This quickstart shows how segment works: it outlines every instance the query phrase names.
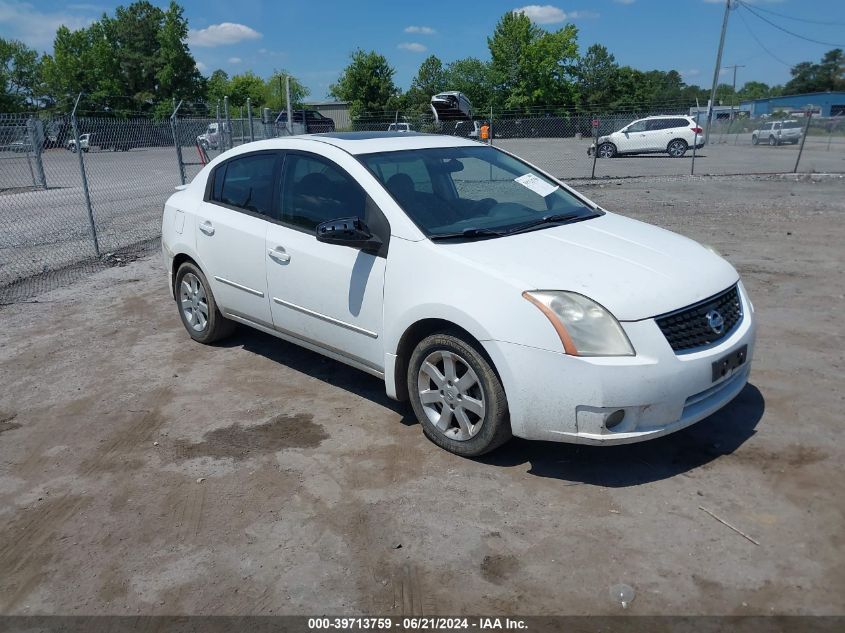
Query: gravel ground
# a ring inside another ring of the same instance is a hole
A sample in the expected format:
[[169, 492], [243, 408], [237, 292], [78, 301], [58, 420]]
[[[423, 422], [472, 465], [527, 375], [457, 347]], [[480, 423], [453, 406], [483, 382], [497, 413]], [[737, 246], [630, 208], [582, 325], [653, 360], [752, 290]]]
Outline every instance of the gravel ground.
[[[644, 444], [606, 448], [514, 441], [485, 459], [467, 460], [448, 454], [425, 440], [407, 405], [389, 401], [377, 379], [259, 333], [243, 330], [222, 346], [204, 347], [190, 342], [179, 321], [158, 258], [147, 258], [0, 311], [0, 614], [457, 614], [613, 614], [622, 611], [608, 596], [609, 586], [625, 582], [637, 590], [630, 614], [842, 614], [845, 585], [841, 425], [843, 401], [843, 261], [845, 181], [719, 178], [601, 183], [583, 191], [610, 209], [660, 225], [715, 246], [740, 270], [758, 311], [760, 330], [751, 383], [728, 408], [685, 431]], [[757, 546], [701, 509], [710, 511], [756, 540]]]

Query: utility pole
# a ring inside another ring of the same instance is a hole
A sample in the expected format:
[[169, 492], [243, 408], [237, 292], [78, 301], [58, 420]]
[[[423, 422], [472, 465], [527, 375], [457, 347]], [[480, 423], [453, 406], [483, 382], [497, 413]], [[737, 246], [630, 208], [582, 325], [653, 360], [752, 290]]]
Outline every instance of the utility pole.
[[733, 78], [732, 83], [733, 95], [731, 105], [731, 109], [729, 127], [729, 133], [730, 131], [730, 127], [734, 119], [734, 107], [736, 99], [736, 82], [737, 68], [746, 66], [735, 64], [726, 66], [724, 68], [733, 70]]
[[709, 143], [710, 130], [713, 118], [713, 110], [715, 103], [716, 93], [721, 66], [721, 62], [724, 45], [725, 36], [728, 22], [729, 12], [731, 8], [731, 0], [726, 0], [725, 5], [725, 9], [715, 67], [711, 91], [710, 101], [708, 109], [708, 124], [705, 133], [705, 144]]

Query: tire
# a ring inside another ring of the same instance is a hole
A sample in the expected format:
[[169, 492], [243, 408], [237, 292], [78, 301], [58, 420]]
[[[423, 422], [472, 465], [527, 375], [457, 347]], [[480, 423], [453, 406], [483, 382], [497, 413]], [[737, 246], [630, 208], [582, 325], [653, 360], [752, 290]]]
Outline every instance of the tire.
[[779, 144], [776, 138], [772, 135], [770, 135], [768, 141], [769, 146], [776, 146]]
[[677, 158], [682, 158], [688, 150], [689, 146], [683, 139], [673, 139], [667, 146], [667, 152], [670, 157]]
[[185, 262], [179, 268], [176, 275], [175, 289], [174, 293], [181, 321], [187, 332], [195, 341], [205, 344], [211, 344], [228, 336], [235, 330], [235, 323], [224, 318], [218, 308], [205, 275], [197, 266], [189, 262]]
[[431, 335], [421, 341], [412, 353], [408, 367], [407, 384], [412, 406], [426, 436], [434, 443], [448, 451], [461, 456], [470, 457], [480, 456], [499, 447], [512, 437], [507, 402], [501, 381], [487, 358], [459, 332], [446, 332]]
[[617, 154], [617, 147], [612, 143], [606, 142], [599, 145], [596, 151], [599, 158], [614, 158]]
[[753, 134], [751, 139], [752, 145], [758, 145], [759, 141], [759, 140], [758, 136], [754, 135]]

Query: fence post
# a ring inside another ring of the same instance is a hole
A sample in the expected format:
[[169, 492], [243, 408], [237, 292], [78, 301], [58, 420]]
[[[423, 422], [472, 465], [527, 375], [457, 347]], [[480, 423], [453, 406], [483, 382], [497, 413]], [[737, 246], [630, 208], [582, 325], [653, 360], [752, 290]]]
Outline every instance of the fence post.
[[217, 134], [217, 146], [216, 148], [218, 152], [225, 151], [222, 144], [223, 136], [223, 132], [221, 122], [221, 116], [220, 101], [218, 98], [216, 106], [216, 112]]
[[233, 146], [232, 141], [232, 137], [231, 122], [229, 110], [229, 100], [228, 96], [224, 96], [224, 103], [225, 129], [224, 139], [226, 140], [226, 149], [232, 149]]
[[264, 107], [262, 111], [262, 119], [264, 130], [264, 138], [269, 139], [275, 137], [275, 129], [271, 135], [270, 110], [268, 107]]
[[491, 104], [490, 111], [489, 133], [488, 140], [488, 144], [493, 146], [494, 142], [493, 140], [494, 138], [494, 127], [493, 123], [494, 119], [494, 114], [493, 107]]
[[696, 153], [697, 145], [698, 145], [697, 141], [699, 125], [699, 113], [697, 110], [695, 119], [696, 127], [696, 131], [694, 134], [694, 140], [691, 167], [690, 175], [693, 176], [694, 172]]
[[98, 240], [96, 227], [94, 219], [87, 177], [84, 162], [82, 149], [80, 145], [80, 138], [77, 121], [76, 113], [82, 93], [79, 93], [71, 117], [72, 126], [75, 140], [75, 147], [78, 158], [84, 196], [89, 222], [90, 233], [96, 257], [100, 258], [100, 250]]
[[36, 177], [41, 187], [47, 189], [46, 177], [42, 160], [43, 138], [43, 134], [37, 133], [39, 132], [36, 121], [33, 117], [29, 117], [27, 121], [27, 129], [29, 142], [33, 150], [36, 167]]
[[806, 113], [807, 119], [801, 141], [798, 154], [793, 172], [793, 173], [797, 173], [798, 166], [800, 161], [809, 127], [812, 115], [812, 109], [808, 109]]
[[176, 105], [170, 118], [172, 131], [177, 157], [180, 178], [182, 186], [186, 184], [186, 177], [181, 145], [178, 132], [178, 124], [177, 113], [182, 104], [182, 100], [180, 100], [177, 106]]
[[594, 115], [594, 117], [591, 122], [593, 128], [595, 132], [594, 137], [594, 147], [592, 169], [591, 175], [591, 179], [595, 179], [595, 174], [596, 164], [598, 152], [599, 126], [599, 119]]
[[247, 111], [250, 141], [253, 142], [255, 141], [255, 137], [253, 123], [253, 119], [251, 103], [251, 98], [247, 97]]

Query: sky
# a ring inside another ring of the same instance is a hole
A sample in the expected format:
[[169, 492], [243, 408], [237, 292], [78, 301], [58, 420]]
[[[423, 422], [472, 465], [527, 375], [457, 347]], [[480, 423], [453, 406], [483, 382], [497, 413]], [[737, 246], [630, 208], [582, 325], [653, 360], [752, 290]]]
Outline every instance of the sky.
[[[522, 10], [540, 27], [555, 31], [569, 21], [577, 26], [580, 52], [595, 43], [605, 44], [620, 64], [642, 69], [679, 70], [687, 83], [710, 86], [724, 10], [725, 0], [578, 0], [531, 5], [511, 0], [487, 0], [480, 2], [381, 0], [253, 0], [242, 4], [228, 0], [182, 0], [190, 28], [189, 45], [203, 75], [220, 67], [232, 75], [249, 69], [265, 77], [281, 67], [298, 77], [311, 91], [310, 100], [323, 99], [357, 47], [382, 53], [396, 70], [395, 81], [405, 91], [422, 61], [432, 53], [445, 62], [470, 56], [488, 59], [487, 39], [499, 18], [508, 11]], [[818, 61], [826, 51], [845, 44], [845, 2], [841, 0], [745, 0], [762, 16], [797, 35], [824, 43], [811, 42], [783, 32], [743, 8], [731, 10], [720, 81], [731, 83], [733, 70], [725, 67], [738, 63], [737, 86], [751, 79], [777, 85], [790, 80], [789, 68], [799, 61]], [[19, 39], [41, 51], [50, 52], [56, 27], [80, 28], [126, 1], [98, 0], [76, 3], [53, 0], [0, 0], [0, 37]], [[153, 0], [153, 4], [167, 6], [163, 0]]]

